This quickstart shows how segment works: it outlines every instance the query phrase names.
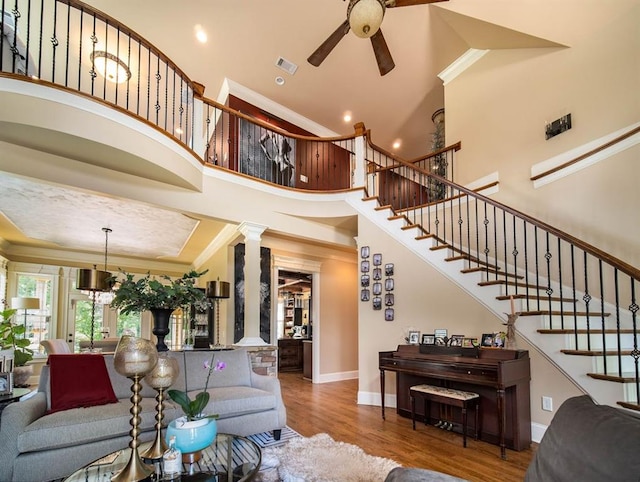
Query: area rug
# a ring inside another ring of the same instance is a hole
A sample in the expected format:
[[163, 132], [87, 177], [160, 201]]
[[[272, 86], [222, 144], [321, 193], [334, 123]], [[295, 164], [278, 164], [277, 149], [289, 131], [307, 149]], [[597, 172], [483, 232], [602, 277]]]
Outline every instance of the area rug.
[[302, 437], [299, 433], [287, 426], [282, 430], [280, 440], [275, 440], [273, 437], [273, 433], [270, 431], [248, 436], [247, 438], [251, 440], [263, 449], [270, 447], [274, 447], [279, 446], [284, 444], [290, 440], [297, 437]]
[[300, 437], [293, 438], [287, 443], [279, 447], [264, 449], [262, 455], [262, 465], [256, 479], [260, 482], [373, 482], [378, 481], [383, 482], [388, 472], [400, 464], [392, 460], [367, 454], [358, 446], [333, 440], [328, 434], [322, 433], [308, 438]]

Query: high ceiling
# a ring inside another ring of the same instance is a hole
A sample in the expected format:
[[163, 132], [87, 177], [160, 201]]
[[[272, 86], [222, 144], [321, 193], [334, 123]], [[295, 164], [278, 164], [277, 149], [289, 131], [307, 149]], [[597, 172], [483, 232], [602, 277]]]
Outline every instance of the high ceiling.
[[[353, 124], [363, 122], [370, 131], [374, 143], [409, 160], [431, 149], [432, 113], [444, 106], [444, 86], [438, 74], [471, 47], [477, 49], [543, 47], [559, 44], [482, 19], [493, 14], [507, 25], [519, 21], [513, 10], [505, 10], [502, 0], [487, 0], [485, 11], [478, 11], [476, 0], [458, 0], [388, 9], [381, 27], [396, 67], [385, 76], [380, 76], [370, 41], [348, 33], [318, 68], [311, 65], [305, 59], [345, 20], [348, 2], [337, 0], [191, 0], [179, 3], [167, 0], [85, 0], [89, 4], [123, 23], [155, 45], [191, 79], [206, 86], [205, 97], [218, 100], [227, 79], [340, 135], [353, 133]], [[28, 204], [20, 202], [20, 189], [5, 190], [0, 210], [12, 209], [10, 218], [0, 218], [0, 238], [15, 244], [55, 243], [65, 247], [100, 252], [104, 244], [102, 226], [117, 213], [123, 226], [136, 227], [142, 216], [128, 217], [152, 208], [144, 205], [122, 211], [109, 199], [95, 199], [86, 218], [74, 215], [74, 192], [55, 197], [58, 202], [67, 202], [65, 219], [57, 219], [53, 211], [47, 214], [48, 223], [41, 223], [34, 215], [25, 216]], [[183, 238], [174, 240], [173, 254], [152, 248], [155, 228], [127, 232], [129, 246], [115, 246], [120, 252], [190, 263], [211, 242], [224, 224], [201, 219], [197, 227], [184, 218]], [[31, 202], [46, 202], [49, 189], [24, 185], [32, 193]], [[296, 74], [292, 75], [275, 66], [280, 57], [297, 65]], [[205, 30], [209, 39], [204, 45], [196, 39], [196, 27]], [[92, 239], [79, 239], [78, 232], [93, 232]], [[353, 119], [346, 123], [342, 117], [348, 112]], [[401, 144], [397, 151], [391, 146], [397, 139]], [[28, 226], [29, 220], [41, 229], [34, 235], [35, 226]], [[276, 83], [277, 76], [284, 78], [284, 86]], [[67, 228], [61, 231], [52, 227], [63, 224]], [[546, 14], [543, 10], [536, 13], [542, 18]], [[529, 13], [535, 8], [524, 6]]]

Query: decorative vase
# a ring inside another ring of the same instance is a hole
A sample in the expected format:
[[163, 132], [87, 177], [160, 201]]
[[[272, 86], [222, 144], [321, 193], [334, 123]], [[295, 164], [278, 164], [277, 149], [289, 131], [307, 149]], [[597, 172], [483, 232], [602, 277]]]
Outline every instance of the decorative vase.
[[170, 318], [174, 310], [166, 308], [153, 308], [149, 310], [152, 314], [154, 322], [152, 332], [157, 338], [156, 348], [158, 352], [168, 351], [169, 349], [163, 339], [169, 334]]
[[212, 444], [216, 437], [217, 433], [217, 421], [212, 418], [205, 418], [187, 422], [186, 417], [180, 417], [168, 424], [165, 437], [168, 442], [171, 436], [175, 436], [175, 446], [180, 449], [183, 454], [192, 454], [200, 451]]
[[29, 379], [33, 374], [33, 365], [25, 365], [23, 366], [14, 366], [13, 371], [13, 378], [14, 386], [19, 388], [24, 387], [28, 387], [29, 383]]

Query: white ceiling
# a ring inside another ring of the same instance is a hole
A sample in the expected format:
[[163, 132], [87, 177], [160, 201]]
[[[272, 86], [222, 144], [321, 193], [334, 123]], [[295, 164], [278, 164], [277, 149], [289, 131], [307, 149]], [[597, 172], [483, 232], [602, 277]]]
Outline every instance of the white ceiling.
[[[388, 75], [380, 77], [369, 39], [361, 39], [350, 33], [344, 37], [320, 67], [312, 67], [305, 59], [346, 19], [347, 2], [336, 0], [192, 0], [178, 3], [172, 0], [84, 0], [89, 4], [123, 23], [158, 47], [193, 80], [206, 86], [205, 96], [216, 100], [227, 78], [341, 135], [353, 133], [353, 124], [362, 121], [371, 131], [373, 142], [389, 152], [395, 139], [403, 143], [396, 152], [408, 160], [431, 150], [432, 113], [444, 106], [444, 87], [437, 75], [470, 47], [486, 49], [501, 48], [545, 47], [558, 44], [481, 19], [482, 15], [508, 13], [503, 20], [517, 23], [516, 7], [510, 2], [507, 11], [503, 0], [485, 0], [486, 9], [478, 14], [477, 0], [452, 0], [434, 4], [388, 9], [381, 27], [396, 66]], [[196, 221], [178, 213], [157, 210], [149, 205], [126, 203], [106, 197], [82, 195], [82, 216], [78, 210], [78, 193], [10, 178], [0, 174], [0, 208], [7, 218], [0, 217], [0, 238], [15, 244], [37, 244], [39, 239], [65, 247], [100, 252], [104, 246], [103, 226], [113, 228], [113, 252], [152, 258], [178, 259], [190, 263], [225, 225], [207, 220]], [[274, 64], [280, 56], [299, 66], [295, 75], [286, 74]], [[194, 230], [209, 234], [199, 238], [199, 246], [185, 255], [185, 246], [194, 240]], [[195, 25], [199, 25], [208, 33], [208, 43], [200, 44], [195, 37]], [[549, 15], [548, 6], [535, 12], [542, 19]], [[342, 118], [345, 112], [351, 112], [352, 121], [345, 123]], [[275, 83], [277, 75], [286, 79], [282, 87]], [[528, 16], [532, 15], [532, 7], [526, 6]]]

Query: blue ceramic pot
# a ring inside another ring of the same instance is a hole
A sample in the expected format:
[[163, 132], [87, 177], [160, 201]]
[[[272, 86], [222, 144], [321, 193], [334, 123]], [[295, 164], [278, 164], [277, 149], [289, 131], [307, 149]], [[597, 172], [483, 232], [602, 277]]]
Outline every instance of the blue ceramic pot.
[[183, 454], [195, 452], [202, 450], [212, 444], [216, 437], [217, 433], [217, 420], [210, 418], [187, 422], [185, 417], [181, 417], [169, 423], [166, 432], [166, 440], [168, 445], [171, 437], [175, 435], [176, 447], [180, 449]]

